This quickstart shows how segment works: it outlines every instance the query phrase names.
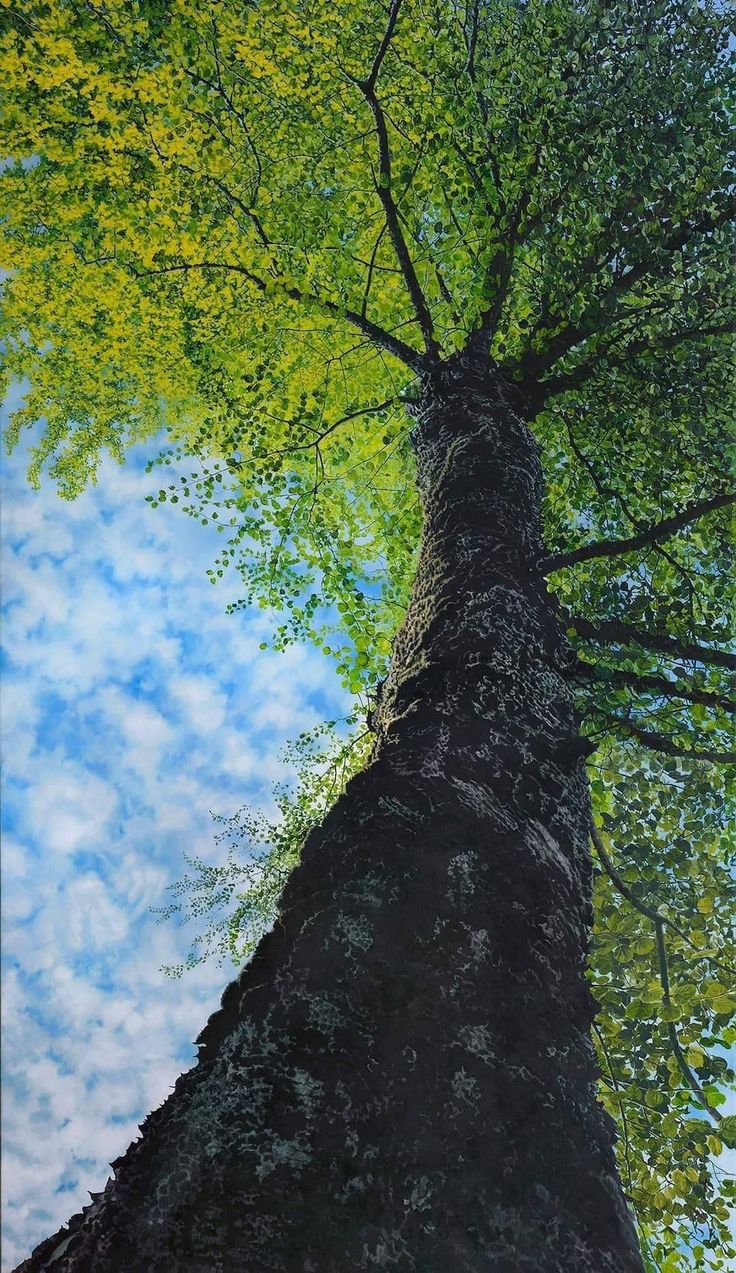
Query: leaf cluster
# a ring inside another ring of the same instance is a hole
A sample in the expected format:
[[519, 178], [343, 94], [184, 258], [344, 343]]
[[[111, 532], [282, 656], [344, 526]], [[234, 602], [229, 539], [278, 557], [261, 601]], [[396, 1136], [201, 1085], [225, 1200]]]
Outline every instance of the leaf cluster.
[[[548, 579], [577, 655], [583, 726], [599, 747], [591, 771], [600, 863], [592, 975], [603, 1006], [598, 1025], [604, 1099], [621, 1128], [620, 1164], [653, 1269], [726, 1268], [735, 1253], [725, 1225], [734, 1194], [717, 1161], [730, 1124], [717, 1116], [732, 1036], [732, 846], [726, 832], [734, 794], [722, 762], [734, 757], [733, 552], [734, 177], [733, 130], [736, 84], [726, 16], [713, 0], [393, 0], [387, 9], [366, 0], [264, 0], [256, 5], [188, 0], [27, 0], [3, 18], [5, 196], [2, 329], [5, 375], [26, 381], [27, 399], [8, 430], [12, 446], [26, 425], [39, 429], [29, 476], [48, 471], [66, 497], [81, 491], [106, 451], [121, 462], [131, 441], [167, 435], [157, 472], [186, 460], [184, 475], [163, 479], [157, 496], [220, 528], [224, 545], [209, 577], [239, 570], [245, 605], [260, 604], [272, 613], [274, 645], [309, 639], [325, 650], [353, 693], [369, 692], [383, 674], [409, 589], [421, 528], [404, 400], [424, 393], [459, 349], [485, 360], [529, 419], [541, 443], [547, 483], [544, 519]], [[196, 867], [182, 888], [198, 921], [223, 907], [229, 923], [209, 929], [193, 953], [244, 954], [271, 912], [300, 839], [331, 797], [324, 756], [268, 822], [245, 816], [223, 826], [231, 852], [224, 867]]]

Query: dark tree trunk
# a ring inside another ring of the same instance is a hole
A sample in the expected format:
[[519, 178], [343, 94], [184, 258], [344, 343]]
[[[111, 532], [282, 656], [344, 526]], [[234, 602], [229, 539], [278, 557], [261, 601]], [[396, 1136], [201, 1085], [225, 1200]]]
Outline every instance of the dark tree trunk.
[[159, 1273], [343, 1273], [363, 1269], [513, 1273], [634, 1273], [643, 1267], [614, 1166], [612, 1125], [596, 1099], [596, 1071], [589, 1033], [594, 1006], [584, 973], [590, 921], [589, 802], [581, 743], [567, 679], [572, 663], [539, 571], [542, 479], [537, 443], [490, 374], [483, 382], [460, 370], [417, 406], [414, 439], [426, 523], [414, 593], [376, 713], [376, 755], [309, 839], [284, 895], [280, 918], [200, 1036], [200, 1058], [161, 1109], [150, 1116], [98, 1199], [20, 1267], [25, 1271]]

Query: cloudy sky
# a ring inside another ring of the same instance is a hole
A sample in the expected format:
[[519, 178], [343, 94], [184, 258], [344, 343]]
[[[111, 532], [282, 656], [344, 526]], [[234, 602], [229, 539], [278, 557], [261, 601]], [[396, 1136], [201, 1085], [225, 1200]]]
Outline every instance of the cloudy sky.
[[211, 586], [205, 575], [220, 545], [219, 536], [166, 505], [153, 510], [143, 500], [161, 482], [143, 470], [153, 446], [136, 452], [125, 467], [105, 465], [97, 486], [71, 505], [60, 500], [51, 487], [35, 493], [25, 485], [23, 455], [3, 460], [4, 766], [3, 932], [4, 936], [3, 1271], [12, 1267], [106, 1182], [109, 1161], [126, 1149], [142, 1116], [164, 1099], [178, 1074], [194, 1060], [193, 1041], [231, 972], [208, 965], [171, 982], [159, 968], [182, 959], [188, 948], [187, 931], [156, 923], [148, 908], [167, 903], [166, 886], [183, 874], [183, 852], [218, 860], [210, 812], [232, 814], [246, 801], [268, 809], [273, 782], [285, 772], [277, 757], [283, 743], [319, 720], [345, 713], [348, 705], [327, 660], [298, 647], [281, 656], [258, 650], [271, 625], [264, 612], [225, 616], [225, 604], [239, 595], [237, 578]]
[[[193, 1040], [216, 1003], [230, 971], [207, 965], [171, 982], [160, 969], [185, 957], [191, 934], [170, 922], [158, 926], [149, 908], [168, 902], [166, 886], [183, 875], [183, 853], [219, 861], [209, 811], [229, 815], [246, 802], [270, 809], [272, 784], [286, 772], [278, 758], [283, 743], [318, 721], [350, 709], [327, 660], [309, 649], [294, 648], [282, 656], [258, 650], [273, 622], [263, 611], [228, 617], [223, 608], [239, 595], [236, 578], [211, 586], [205, 574], [221, 543], [213, 527], [201, 527], [167, 504], [153, 510], [143, 500], [161, 481], [143, 471], [154, 446], [133, 454], [126, 466], [104, 465], [98, 485], [72, 504], [61, 502], [51, 487], [33, 493], [25, 483], [23, 454], [4, 460], [2, 513], [4, 830], [2, 898], [4, 950], [3, 1273], [18, 1262], [105, 1184], [109, 1161], [125, 1150], [143, 1116], [164, 1099], [178, 1075], [194, 1058]], [[721, 1167], [736, 1171], [736, 1153], [724, 1153]]]

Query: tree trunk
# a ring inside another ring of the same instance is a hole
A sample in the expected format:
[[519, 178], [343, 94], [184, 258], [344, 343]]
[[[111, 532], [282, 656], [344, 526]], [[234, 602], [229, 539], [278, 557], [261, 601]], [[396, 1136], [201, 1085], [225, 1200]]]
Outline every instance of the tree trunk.
[[536, 564], [543, 556], [540, 534], [541, 468], [537, 443], [490, 372], [481, 380], [458, 362], [415, 408], [414, 440], [425, 527], [413, 596], [375, 716], [375, 755], [309, 840], [284, 895], [279, 919], [199, 1037], [199, 1061], [145, 1125], [98, 1199], [20, 1267], [23, 1271], [155, 1273], [350, 1273], [354, 1270], [634, 1273], [643, 1267], [612, 1157], [613, 1127], [596, 1098], [596, 1070], [589, 1031], [595, 1008], [584, 973], [591, 915], [588, 788], [568, 677], [573, 663]]

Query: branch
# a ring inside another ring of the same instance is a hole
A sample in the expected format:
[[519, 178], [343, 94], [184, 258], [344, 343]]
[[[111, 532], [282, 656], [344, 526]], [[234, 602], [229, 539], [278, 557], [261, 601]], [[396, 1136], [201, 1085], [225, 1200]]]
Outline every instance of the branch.
[[[496, 211], [484, 195], [483, 190], [484, 185], [483, 178], [479, 169], [454, 136], [449, 144], [465, 166], [479, 196], [483, 207], [490, 221], [495, 221]], [[491, 165], [494, 173], [494, 182], [501, 207], [505, 206], [501, 197], [500, 186], [500, 175], [496, 176], [494, 171], [495, 165]]]
[[595, 373], [601, 363], [605, 363], [605, 370], [623, 366], [633, 358], [640, 354], [671, 349], [690, 340], [695, 340], [706, 337], [734, 334], [734, 323], [725, 323], [718, 326], [684, 330], [666, 335], [660, 338], [644, 339], [630, 342], [620, 353], [613, 353], [605, 349], [599, 351], [588, 361], [579, 365], [569, 372], [541, 382], [540, 389], [545, 402], [550, 398], [586, 383]]
[[532, 197], [529, 185], [518, 202], [506, 234], [506, 245], [495, 252], [486, 272], [485, 286], [490, 288], [496, 279], [497, 283], [494, 299], [480, 314], [476, 326], [469, 334], [468, 346], [480, 348], [492, 339], [502, 312], [510, 287], [516, 250], [518, 245], [520, 224], [527, 205]]
[[376, 55], [370, 72], [364, 83], [364, 88], [370, 90], [374, 89], [384, 59], [390, 45], [399, 16], [402, 0], [392, 0], [389, 16], [384, 35]]
[[135, 278], [148, 278], [175, 272], [184, 272], [198, 270], [221, 270], [238, 273], [249, 281], [264, 294], [276, 289], [299, 303], [315, 305], [333, 317], [346, 320], [363, 332], [375, 345], [391, 354], [419, 375], [428, 369], [426, 359], [420, 352], [355, 311], [341, 307], [337, 302], [309, 293], [303, 293], [297, 288], [276, 280], [266, 282], [246, 267], [235, 263], [202, 261], [202, 262], [175, 264], [148, 271], [141, 271], [131, 268]]
[[[245, 204], [243, 200], [232, 191], [216, 176], [204, 175], [233, 203], [240, 209], [243, 214], [254, 226], [263, 246], [270, 249], [271, 244], [261, 221], [257, 214]], [[193, 170], [182, 164], [189, 172]]]
[[[731, 713], [736, 712], [736, 700], [732, 700], [712, 692], [700, 690], [690, 687], [684, 688], [677, 683], [660, 677], [638, 673], [624, 669], [612, 669], [578, 663], [577, 676], [598, 684], [631, 687], [643, 693], [649, 693], [668, 698], [679, 698]], [[588, 674], [580, 669], [589, 669]]]
[[[696, 1095], [716, 1124], [721, 1121], [722, 1116], [716, 1108], [710, 1104], [701, 1086], [686, 1060], [681, 1048], [674, 1023], [667, 1021], [667, 1027], [671, 1048], [677, 1064], [687, 1084]], [[655, 923], [661, 982], [665, 1009], [669, 1009], [671, 1005], [670, 988], [664, 932], [664, 925], [660, 916]]]
[[[619, 504], [626, 518], [638, 533], [645, 528], [632, 511], [622, 494], [602, 480], [596, 471], [595, 467], [578, 444], [575, 437], [571, 420], [563, 413], [563, 421], [565, 425], [570, 447], [578, 462], [587, 474], [596, 492], [601, 499], [613, 499]], [[694, 590], [691, 578], [687, 570], [660, 546], [655, 544], [654, 551], [664, 557], [678, 572], [685, 580], [690, 598], [691, 618], [693, 614]], [[683, 454], [681, 447], [675, 441], [675, 446]]]
[[[297, 451], [308, 450], [319, 447], [321, 443], [341, 425], [362, 415], [381, 413], [396, 402], [397, 398], [391, 398], [377, 405], [356, 409], [344, 415], [329, 425], [314, 438], [308, 442], [277, 449], [258, 457], [264, 459], [283, 454], [290, 454]], [[239, 471], [244, 467], [244, 463], [230, 458], [227, 462], [230, 471]], [[286, 421], [284, 423], [296, 423]]]
[[420, 285], [401, 227], [397, 208], [391, 188], [392, 176], [391, 156], [385, 115], [376, 95], [375, 87], [382, 63], [390, 44], [398, 18], [402, 0], [393, 0], [385, 33], [369, 74], [366, 80], [353, 80], [366, 99], [373, 115], [378, 143], [379, 170], [376, 190], [383, 208], [389, 234], [412, 304], [424, 341], [427, 353], [438, 358], [441, 352], [434, 336], [432, 319], [426, 299]]
[[705, 761], [718, 764], [736, 764], [736, 752], [701, 751], [690, 750], [677, 745], [664, 735], [657, 732], [644, 730], [628, 719], [621, 717], [614, 713], [602, 713], [603, 717], [617, 727], [629, 733], [645, 746], [653, 750], [694, 761]]
[[736, 973], [736, 969], [727, 964], [722, 963], [709, 956], [703, 955], [701, 951], [675, 921], [639, 899], [622, 877], [608, 855], [596, 826], [591, 822], [591, 837], [602, 865], [619, 893], [640, 913], [655, 923], [665, 925], [683, 939], [695, 952], [698, 957], [723, 969], [732, 974]]
[[614, 619], [592, 622], [580, 616], [567, 615], [569, 625], [585, 640], [607, 644], [637, 644], [643, 647], [663, 652], [672, 658], [723, 667], [732, 670], [736, 670], [736, 656], [725, 651], [682, 641], [667, 635], [654, 632]]
[[[671, 1008], [671, 1000], [669, 976], [664, 935], [665, 924], [672, 927], [682, 936], [681, 930], [658, 911], [641, 902], [623, 880], [608, 856], [597, 828], [591, 822], [591, 836], [601, 863], [617, 889], [640, 913], [651, 920], [655, 926], [664, 1009]], [[717, 1124], [721, 1121], [722, 1116], [715, 1107], [710, 1104], [701, 1086], [689, 1066], [682, 1051], [674, 1023], [666, 1022], [672, 1051], [679, 1068], [691, 1090], [695, 1093], [707, 1112]]]
[[376, 259], [380, 244], [386, 229], [385, 223], [381, 228], [374, 244], [367, 266], [367, 274], [363, 298], [361, 306], [361, 317], [366, 318]]
[[644, 525], [638, 534], [624, 539], [598, 541], [571, 551], [550, 556], [540, 563], [540, 570], [545, 574], [594, 558], [619, 556], [670, 537], [678, 531], [710, 512], [736, 502], [736, 491], [694, 502], [686, 507], [679, 513], [657, 522]]
[[628, 1184], [630, 1194], [632, 1189], [632, 1175], [630, 1159], [630, 1145], [625, 1100], [621, 1092], [621, 1087], [616, 1077], [609, 1052], [602, 1033], [597, 1023], [593, 1020], [592, 1028], [597, 1037], [608, 1067], [610, 1078], [610, 1084], [616, 1092], [624, 1139], [625, 1159], [627, 1168]]
[[516, 251], [523, 234], [528, 237], [529, 227], [523, 227], [522, 222], [531, 199], [534, 178], [538, 175], [548, 131], [547, 120], [540, 122], [540, 136], [532, 164], [524, 178], [524, 188], [519, 198], [505, 233], [505, 245], [497, 250], [486, 272], [485, 286], [490, 288], [495, 278], [497, 283], [494, 299], [480, 315], [477, 325], [469, 334], [469, 347], [482, 348], [494, 335], [510, 289]]
[[608, 855], [597, 827], [591, 822], [590, 833], [599, 858], [605, 870], [617, 889], [625, 899], [629, 901], [639, 913], [656, 923], [662, 922], [672, 924], [669, 920], [658, 911], [640, 900], [619, 873]]
[[[624, 274], [613, 282], [606, 291], [582, 317], [579, 322], [567, 326], [551, 340], [544, 354], [529, 353], [521, 361], [521, 369], [527, 375], [540, 376], [576, 345], [602, 329], [615, 318], [616, 303], [639, 282], [654, 271], [661, 262], [650, 257], [634, 265]], [[736, 206], [736, 195], [725, 200], [721, 211], [717, 213], [705, 212], [701, 217], [683, 221], [660, 242], [659, 246], [671, 255], [683, 248], [695, 234], [707, 233], [729, 222]], [[610, 311], [605, 322], [601, 321], [606, 310]]]
[[475, 81], [475, 56], [477, 44], [479, 19], [479, 4], [478, 0], [474, 0], [472, 11], [470, 36], [467, 35], [467, 17], [466, 15], [464, 34], [466, 42], [467, 54], [467, 58], [465, 70], [471, 81]]

